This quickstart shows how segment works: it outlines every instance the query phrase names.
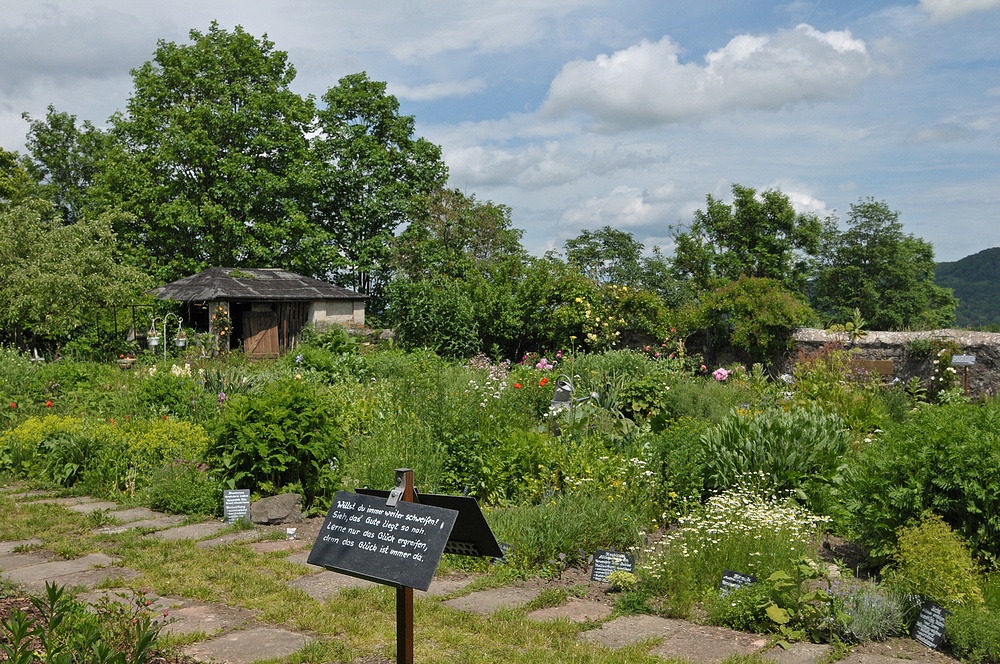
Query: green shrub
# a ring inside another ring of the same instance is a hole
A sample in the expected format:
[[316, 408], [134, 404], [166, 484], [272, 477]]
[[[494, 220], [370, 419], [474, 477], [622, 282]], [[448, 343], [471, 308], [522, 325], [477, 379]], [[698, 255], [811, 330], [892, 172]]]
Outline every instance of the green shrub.
[[953, 655], [968, 664], [995, 664], [1000, 661], [1000, 612], [979, 606], [964, 606], [955, 608], [952, 615], [946, 618], [946, 639]]
[[733, 590], [724, 595], [717, 591], [710, 594], [704, 605], [710, 624], [728, 627], [737, 630], [747, 632], [765, 633], [771, 631], [774, 625], [764, 610], [769, 597], [769, 591], [767, 585], [759, 581]]
[[952, 405], [921, 409], [905, 422], [888, 425], [882, 434], [872, 436], [848, 471], [843, 491], [848, 512], [846, 523], [855, 539], [867, 547], [877, 559], [885, 559], [895, 544], [897, 530], [927, 512], [938, 514], [968, 542], [975, 555], [995, 562], [1000, 554], [1000, 404], [993, 401], [980, 405]]
[[207, 464], [179, 459], [171, 462], [153, 474], [152, 481], [145, 491], [146, 501], [151, 509], [177, 514], [206, 515], [221, 516], [223, 489], [222, 484], [211, 476]]
[[663, 396], [663, 412], [661, 416], [664, 420], [687, 418], [701, 419], [714, 423], [722, 422], [736, 407], [753, 402], [753, 392], [744, 386], [735, 384], [729, 385], [713, 380], [706, 380], [702, 378], [678, 377], [669, 383], [669, 390]]
[[580, 562], [599, 548], [627, 551], [641, 543], [642, 539], [638, 525], [621, 503], [609, 501], [602, 497], [580, 492], [560, 495], [553, 500], [539, 505], [525, 505], [512, 508], [489, 510], [487, 518], [498, 540], [511, 544], [511, 549], [507, 557], [516, 566], [531, 569], [547, 566], [559, 561], [563, 566]]
[[647, 446], [650, 469], [657, 476], [661, 493], [655, 501], [655, 507], [660, 510], [660, 524], [669, 524], [688, 511], [688, 506], [700, 505], [704, 491], [704, 448], [700, 439], [710, 426], [709, 421], [689, 418], [681, 418], [670, 422], [663, 430], [651, 436]]
[[396, 280], [386, 289], [389, 302], [388, 316], [403, 348], [426, 348], [444, 356], [466, 358], [481, 350], [475, 315], [475, 306], [462, 282], [444, 277], [414, 281]]
[[905, 634], [919, 610], [919, 600], [895, 588], [849, 580], [833, 581], [831, 591], [833, 630], [845, 643], [862, 643], [870, 641], [882, 641], [890, 637]]
[[900, 529], [893, 564], [888, 576], [891, 584], [905, 592], [922, 596], [949, 608], [956, 606], [983, 604], [983, 595], [979, 583], [979, 572], [970, 552], [962, 538], [938, 515], [931, 514], [926, 516], [920, 524]]
[[749, 473], [762, 473], [770, 481], [769, 489], [777, 492], [794, 491], [814, 512], [831, 514], [834, 504], [834, 489], [840, 481], [845, 456], [850, 448], [846, 423], [838, 415], [825, 413], [817, 407], [795, 409], [788, 411], [773, 409], [758, 413], [737, 412], [703, 435], [707, 488], [718, 491], [735, 486]]
[[94, 454], [83, 481], [85, 488], [100, 495], [110, 496], [116, 493], [124, 493], [132, 495], [151, 484], [153, 473], [167, 463], [175, 459], [204, 459], [209, 445], [209, 438], [204, 428], [197, 424], [162, 416], [151, 420], [138, 420], [131, 419], [121, 422], [112, 419], [94, 425], [93, 433], [95, 437]]
[[[238, 395], [229, 401], [214, 432], [214, 438], [208, 451], [208, 459], [230, 486], [270, 495], [285, 490], [297, 490], [303, 492], [305, 505], [309, 507], [317, 494], [321, 492], [320, 479], [324, 471], [336, 457], [342, 442], [332, 401], [319, 386], [300, 380], [281, 380], [266, 385], [259, 390], [246, 395]], [[173, 458], [199, 458], [177, 456]]]
[[816, 516], [788, 501], [758, 490], [741, 486], [713, 496], [699, 509], [679, 519], [678, 524], [648, 554], [647, 560], [641, 565], [642, 579], [659, 595], [665, 581], [680, 578], [689, 579], [695, 592], [700, 593], [716, 587], [724, 570], [729, 569], [754, 575], [761, 579], [786, 566], [788, 561], [810, 554], [815, 550], [819, 527], [829, 519]]

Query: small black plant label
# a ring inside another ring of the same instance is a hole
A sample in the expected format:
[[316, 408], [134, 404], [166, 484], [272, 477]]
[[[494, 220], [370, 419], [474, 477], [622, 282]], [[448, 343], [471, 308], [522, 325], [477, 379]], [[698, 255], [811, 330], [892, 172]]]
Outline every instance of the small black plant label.
[[457, 511], [423, 504], [400, 501], [391, 507], [384, 498], [348, 492], [338, 491], [308, 558], [308, 563], [350, 575], [389, 585], [428, 590], [458, 515]]
[[224, 523], [231, 524], [241, 520], [250, 522], [250, 508], [251, 502], [249, 489], [244, 489], [240, 490], [224, 490], [223, 495]]
[[593, 565], [590, 578], [593, 581], [607, 583], [610, 576], [613, 572], [618, 571], [634, 572], [635, 566], [635, 559], [632, 554], [617, 552], [613, 550], [609, 550], [597, 549], [593, 558]]
[[730, 592], [749, 585], [757, 581], [755, 576], [736, 572], [726, 569], [723, 573], [718, 587], [722, 596], [727, 596]]
[[928, 602], [923, 605], [914, 626], [912, 636], [916, 641], [932, 649], [937, 649], [943, 641], [945, 634], [945, 619], [951, 612], [932, 602]]

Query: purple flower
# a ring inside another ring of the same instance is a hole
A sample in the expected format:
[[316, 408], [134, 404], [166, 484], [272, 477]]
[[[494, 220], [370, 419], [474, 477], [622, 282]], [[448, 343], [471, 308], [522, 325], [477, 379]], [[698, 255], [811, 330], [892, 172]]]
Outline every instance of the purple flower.
[[218, 396], [218, 404], [221, 404], [227, 401], [228, 397], [227, 396], [224, 392], [220, 392]]

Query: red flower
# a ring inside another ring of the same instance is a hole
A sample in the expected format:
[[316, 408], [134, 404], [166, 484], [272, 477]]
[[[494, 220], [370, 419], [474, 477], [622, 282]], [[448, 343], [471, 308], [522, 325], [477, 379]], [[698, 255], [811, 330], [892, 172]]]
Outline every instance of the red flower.
[[53, 407], [53, 403], [51, 400], [47, 400], [45, 403], [45, 407], [47, 408], [51, 408]]
[[516, 389], [521, 389], [522, 387], [521, 383], [514, 382], [513, 387]]
[[16, 409], [17, 407], [17, 406], [16, 402], [10, 402], [9, 407], [12, 409]]
[[109, 418], [109, 422], [113, 425], [117, 424], [116, 423], [114, 419], [115, 418]]
[[539, 382], [539, 386], [543, 387], [549, 382], [549, 378], [547, 377], [543, 377]]
[[164, 414], [162, 417], [163, 420], [167, 420], [168, 418], [168, 416]]

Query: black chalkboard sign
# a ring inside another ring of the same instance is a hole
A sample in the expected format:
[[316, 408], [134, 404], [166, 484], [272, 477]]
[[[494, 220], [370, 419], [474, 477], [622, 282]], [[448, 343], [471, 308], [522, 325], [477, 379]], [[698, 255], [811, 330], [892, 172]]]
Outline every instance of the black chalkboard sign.
[[250, 512], [251, 502], [249, 489], [244, 489], [240, 490], [224, 490], [223, 496], [224, 523], [231, 524], [241, 520], [250, 521]]
[[944, 639], [945, 633], [945, 619], [951, 612], [932, 602], [928, 602], [923, 605], [914, 626], [912, 636], [915, 640], [931, 649], [937, 649]]
[[726, 569], [723, 573], [720, 583], [718, 587], [723, 597], [737, 589], [754, 583], [758, 580], [752, 575], [742, 574]]
[[632, 554], [617, 552], [613, 550], [596, 549], [593, 560], [593, 565], [590, 579], [593, 581], [607, 583], [610, 576], [613, 572], [618, 571], [634, 572], [635, 564], [635, 559]]
[[340, 491], [335, 498], [308, 558], [308, 563], [357, 577], [403, 588], [428, 589], [457, 517], [457, 511], [403, 501], [390, 508], [384, 498]]

